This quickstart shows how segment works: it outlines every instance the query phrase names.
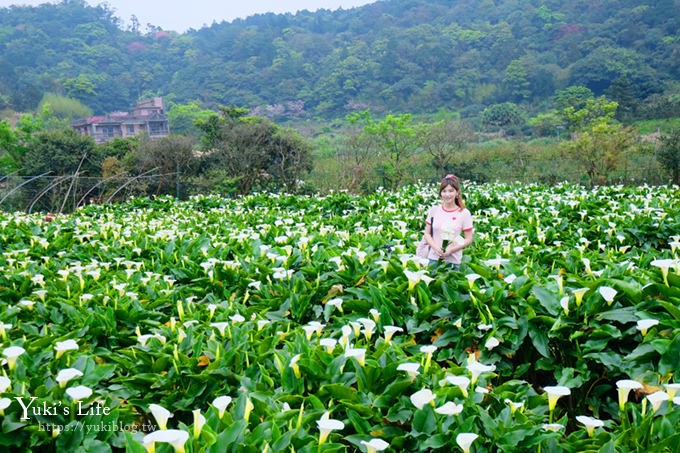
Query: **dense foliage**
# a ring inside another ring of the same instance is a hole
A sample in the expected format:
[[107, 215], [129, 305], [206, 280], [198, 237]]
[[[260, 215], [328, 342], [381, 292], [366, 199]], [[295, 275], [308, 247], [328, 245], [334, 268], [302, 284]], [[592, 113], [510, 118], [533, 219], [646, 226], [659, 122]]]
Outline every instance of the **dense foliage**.
[[140, 95], [161, 95], [181, 105], [196, 100], [209, 109], [225, 104], [243, 106], [273, 118], [342, 117], [349, 112], [368, 108], [376, 112], [426, 113], [446, 109], [474, 117], [487, 106], [511, 102], [539, 112], [556, 91], [571, 86], [586, 86], [597, 96], [606, 94], [621, 105], [621, 115], [625, 118], [678, 116], [680, 108], [673, 82], [680, 79], [680, 42], [677, 1], [590, 0], [569, 2], [528, 0], [464, 1], [385, 0], [350, 10], [264, 14], [228, 23], [224, 22], [181, 34], [149, 25], [142, 31], [136, 21], [125, 27], [105, 3], [93, 8], [81, 0], [65, 0], [57, 5], [0, 8], [0, 106], [20, 111], [34, 110], [46, 92], [60, 93], [81, 101], [97, 113], [128, 109]]
[[360, 197], [343, 194], [309, 197], [257, 194], [235, 199], [201, 196], [188, 201], [136, 199], [125, 205], [91, 206], [58, 218], [0, 213], [0, 352], [3, 356], [0, 380], [1, 445], [14, 450], [107, 451], [114, 449], [171, 451], [170, 442], [177, 451], [253, 452], [294, 450], [299, 452], [386, 451], [579, 452], [678, 451], [680, 414], [680, 260], [680, 192], [678, 187], [602, 187], [591, 190], [565, 184], [551, 187], [532, 185], [469, 185], [464, 188], [468, 206], [475, 216], [476, 239], [459, 272], [446, 268], [430, 268], [412, 255], [422, 230], [424, 211], [436, 201], [431, 187], [412, 187]]

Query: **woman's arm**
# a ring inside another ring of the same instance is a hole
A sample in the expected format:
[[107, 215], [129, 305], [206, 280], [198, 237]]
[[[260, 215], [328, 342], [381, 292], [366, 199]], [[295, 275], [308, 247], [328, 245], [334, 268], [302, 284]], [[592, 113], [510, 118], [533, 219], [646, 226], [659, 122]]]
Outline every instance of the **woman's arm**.
[[443, 257], [444, 255], [440, 244], [437, 244], [434, 240], [431, 233], [432, 227], [431, 223], [426, 223], [424, 234], [425, 239], [429, 246], [436, 252], [439, 257]]

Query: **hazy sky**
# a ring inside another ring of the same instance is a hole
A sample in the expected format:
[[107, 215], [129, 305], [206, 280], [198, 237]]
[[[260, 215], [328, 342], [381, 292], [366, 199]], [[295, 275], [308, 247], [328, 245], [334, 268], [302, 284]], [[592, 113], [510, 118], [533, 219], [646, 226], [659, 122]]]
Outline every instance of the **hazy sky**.
[[[131, 16], [136, 15], [143, 32], [147, 23], [149, 23], [167, 30], [183, 32], [190, 28], [198, 29], [205, 25], [211, 25], [214, 21], [219, 23], [223, 20], [230, 21], [237, 18], [244, 18], [251, 15], [268, 12], [279, 13], [289, 12], [293, 13], [305, 9], [312, 11], [319, 9], [335, 10], [339, 8], [347, 9], [375, 2], [376, 0], [225, 0], [87, 0], [88, 3], [94, 6], [104, 3], [108, 4], [115, 12], [115, 16], [121, 18], [124, 24], [128, 24]], [[45, 3], [60, 3], [60, 0], [0, 0], [0, 7], [6, 7], [12, 5], [37, 5]]]

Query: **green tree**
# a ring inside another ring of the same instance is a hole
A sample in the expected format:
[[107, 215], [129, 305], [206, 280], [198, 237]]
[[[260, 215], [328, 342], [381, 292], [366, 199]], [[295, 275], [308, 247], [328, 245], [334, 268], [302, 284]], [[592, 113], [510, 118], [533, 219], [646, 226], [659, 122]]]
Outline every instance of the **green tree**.
[[608, 123], [612, 121], [615, 115], [618, 105], [615, 101], [609, 101], [603, 96], [586, 100], [585, 105], [579, 108], [571, 106], [567, 107], [559, 113], [565, 119], [570, 130], [575, 131], [587, 130], [593, 126], [603, 122]]
[[0, 123], [0, 172], [4, 175], [15, 171], [19, 169], [19, 162], [18, 138], [7, 120], [2, 120]]
[[609, 124], [606, 120], [602, 119], [586, 130], [581, 131], [577, 139], [566, 145], [569, 157], [576, 159], [588, 177], [591, 185], [602, 185], [607, 183], [612, 172], [616, 170], [621, 162], [625, 157], [625, 152], [635, 144], [637, 139], [637, 133], [632, 129], [613, 124]]
[[201, 142], [205, 152], [202, 161], [202, 171], [206, 174], [199, 183], [226, 193], [246, 194], [255, 189], [282, 188], [286, 190], [296, 190], [298, 180], [311, 169], [311, 148], [301, 136], [289, 130], [285, 130], [263, 117], [245, 117], [246, 109], [231, 107], [221, 107], [221, 115], [214, 115], [205, 121], [197, 121], [197, 125], [204, 133]]
[[556, 110], [560, 112], [565, 110], [570, 107], [576, 110], [579, 110], [585, 107], [587, 101], [594, 99], [594, 94], [589, 88], [582, 86], [571, 86], [567, 88], [556, 92], [554, 98], [554, 105]]
[[520, 132], [522, 127], [526, 124], [525, 113], [520, 107], [513, 103], [509, 102], [496, 104], [486, 108], [482, 113], [481, 118], [482, 123], [487, 130], [498, 131], [502, 134], [507, 133], [516, 134]]
[[379, 165], [378, 170], [387, 188], [395, 189], [404, 184], [407, 172], [417, 148], [417, 144], [414, 127], [411, 125], [412, 119], [410, 114], [394, 115], [389, 114], [382, 120], [378, 122], [369, 120], [365, 126], [365, 131], [368, 135], [373, 136], [379, 148], [378, 155], [383, 154], [387, 159]]
[[92, 115], [92, 110], [87, 106], [77, 100], [54, 93], [46, 93], [38, 106], [39, 111], [49, 112], [44, 125], [45, 129], [60, 129], [68, 126], [72, 120], [88, 117]]
[[527, 71], [522, 60], [517, 59], [512, 61], [505, 70], [503, 81], [504, 86], [513, 101], [520, 102], [527, 100], [531, 96], [530, 83]]
[[370, 177], [369, 172], [370, 171], [369, 164], [371, 157], [377, 154], [379, 147], [375, 136], [366, 132], [365, 127], [372, 122], [370, 111], [364, 110], [360, 112], [355, 112], [346, 116], [346, 119], [349, 125], [337, 150], [337, 158], [339, 163], [340, 181], [340, 185], [351, 192], [359, 192], [366, 184]]
[[635, 88], [628, 78], [624, 76], [617, 77], [605, 92], [606, 96], [617, 103], [618, 107], [615, 116], [616, 119], [624, 123], [629, 124], [633, 121], [638, 102], [636, 99]]
[[532, 128], [534, 132], [537, 136], [557, 136], [559, 138], [564, 129], [564, 123], [563, 118], [555, 111], [547, 113], [542, 113], [529, 119], [528, 123]]
[[35, 134], [43, 129], [45, 112], [43, 109], [43, 114], [37, 114], [33, 115], [27, 114], [21, 116], [15, 128], [11, 127], [8, 121], [4, 120], [0, 121], [0, 166], [3, 172], [16, 172], [22, 169], [22, 163], [28, 147], [33, 139]]
[[465, 149], [468, 144], [474, 140], [474, 133], [470, 125], [461, 121], [441, 121], [431, 124], [421, 124], [417, 126], [416, 131], [417, 140], [421, 149], [431, 157], [431, 164], [438, 176], [442, 177], [449, 172], [457, 172], [453, 167], [454, 159]]
[[167, 194], [173, 194], [178, 197], [182, 197], [182, 181], [187, 181], [188, 177], [192, 175], [198, 167], [198, 160], [193, 154], [194, 138], [174, 134], [169, 136], [156, 139], [145, 137], [140, 141], [134, 166], [137, 172], [141, 173], [148, 172], [157, 176], [153, 191], [154, 195]]
[[171, 103], [167, 114], [170, 128], [173, 134], [199, 136], [202, 131], [195, 125], [196, 121], [205, 121], [214, 114], [214, 110], [202, 109], [196, 100], [187, 104], [181, 104]]
[[62, 175], [87, 174], [91, 176], [98, 176], [100, 172], [101, 155], [92, 138], [88, 136], [82, 136], [69, 127], [59, 130], [51, 131], [45, 130], [36, 133], [33, 140], [27, 145], [26, 151], [21, 157], [21, 166], [23, 175], [37, 175], [48, 172], [54, 175]]
[[675, 129], [666, 134], [662, 135], [659, 140], [659, 147], [657, 153], [657, 159], [670, 174], [674, 184], [680, 184], [680, 129]]
[[311, 146], [298, 132], [292, 129], [276, 126], [273, 133], [270, 148], [270, 161], [268, 169], [270, 174], [277, 186], [290, 193], [295, 193], [304, 186], [303, 179], [312, 169]]
[[71, 209], [75, 207], [82, 196], [88, 188], [78, 182], [81, 176], [100, 177], [102, 156], [91, 137], [80, 135], [70, 128], [57, 130], [44, 130], [36, 133], [26, 147], [26, 151], [21, 157], [21, 173], [28, 176], [47, 175], [36, 182], [32, 187], [32, 191], [26, 191], [26, 201], [29, 211], [36, 209], [61, 212], [66, 209]]

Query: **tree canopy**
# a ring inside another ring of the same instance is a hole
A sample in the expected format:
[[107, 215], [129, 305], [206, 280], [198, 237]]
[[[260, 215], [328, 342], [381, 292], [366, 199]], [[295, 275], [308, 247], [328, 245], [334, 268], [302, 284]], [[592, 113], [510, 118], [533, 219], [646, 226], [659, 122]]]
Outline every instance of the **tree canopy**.
[[[565, 2], [530, 0], [502, 0], [494, 2], [452, 2], [448, 0], [385, 0], [348, 10], [263, 14], [179, 33], [151, 25], [140, 31], [139, 23], [125, 27], [106, 3], [93, 7], [82, 1], [65, 0], [60, 3], [0, 8], [0, 107], [26, 112], [36, 109], [46, 93], [57, 93], [77, 100], [97, 114], [128, 109], [139, 97], [160, 95], [176, 105], [196, 103], [197, 111], [237, 104], [269, 119], [342, 118], [353, 111], [431, 113], [443, 108], [468, 114], [508, 102], [519, 103], [533, 113], [543, 108], [557, 90], [579, 85], [591, 91], [595, 97], [607, 94], [617, 101], [628, 118], [637, 114], [634, 107], [652, 98], [674, 93], [673, 82], [680, 79], [677, 1], [610, 0]], [[183, 122], [181, 131], [190, 130], [191, 124]]]

